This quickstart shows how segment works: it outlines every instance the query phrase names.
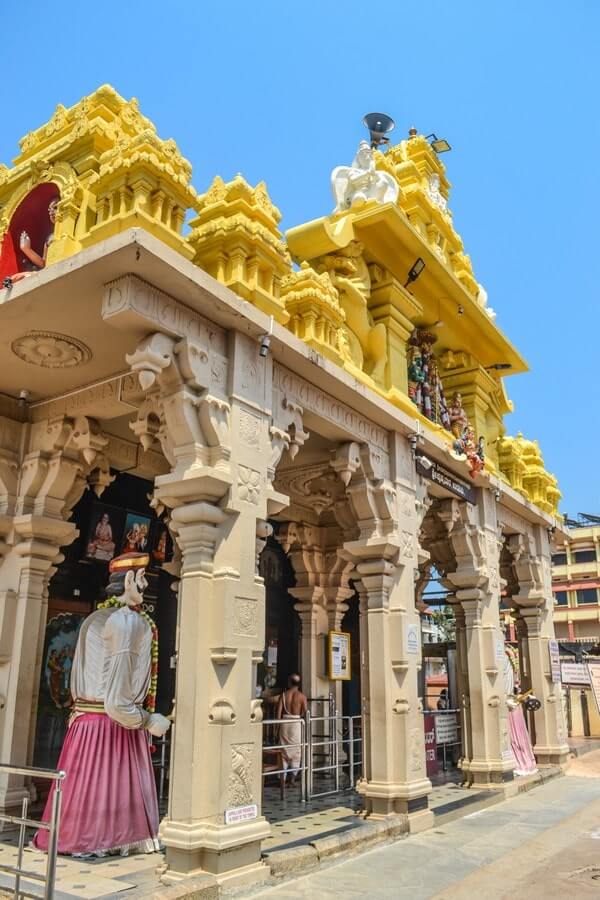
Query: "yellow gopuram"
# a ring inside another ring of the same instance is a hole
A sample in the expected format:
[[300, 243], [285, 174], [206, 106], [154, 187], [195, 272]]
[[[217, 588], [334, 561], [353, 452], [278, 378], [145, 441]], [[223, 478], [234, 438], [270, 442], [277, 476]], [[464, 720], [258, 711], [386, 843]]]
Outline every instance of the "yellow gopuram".
[[[463, 460], [474, 478], [484, 465], [547, 513], [556, 514], [560, 495], [555, 478], [546, 472], [538, 444], [506, 436], [502, 418], [511, 410], [502, 377], [527, 371], [525, 360], [496, 325], [483, 288], [478, 284], [449, 209], [449, 184], [443, 164], [429, 142], [412, 128], [408, 138], [382, 152], [363, 142], [351, 166], [340, 166], [333, 172], [334, 212], [289, 230], [283, 238], [277, 227], [282, 216], [270, 199], [264, 182], [252, 188], [240, 174], [227, 184], [217, 176], [206, 193], [198, 195], [191, 184], [191, 167], [173, 140], [160, 139], [153, 124], [141, 114], [136, 100], [125, 101], [107, 84], [69, 109], [59, 105], [49, 122], [24, 137], [12, 167], [0, 166], [0, 277], [6, 281], [0, 302], [5, 301], [12, 282], [134, 226], [147, 230], [309, 344], [315, 352], [332, 361], [447, 441], [448, 452]], [[184, 234], [184, 222], [191, 211], [190, 230]]]

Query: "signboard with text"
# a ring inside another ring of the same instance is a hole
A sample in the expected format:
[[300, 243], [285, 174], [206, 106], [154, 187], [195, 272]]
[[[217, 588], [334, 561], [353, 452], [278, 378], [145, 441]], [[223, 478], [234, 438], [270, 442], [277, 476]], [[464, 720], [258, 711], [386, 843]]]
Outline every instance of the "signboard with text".
[[257, 804], [250, 804], [243, 807], [231, 808], [225, 811], [225, 825], [235, 824], [257, 818], [258, 816], [258, 808]]
[[590, 676], [587, 668], [584, 663], [561, 662], [561, 679], [564, 684], [569, 685], [590, 685]]
[[436, 741], [438, 745], [456, 743], [458, 740], [458, 722], [456, 713], [438, 713], [435, 717], [435, 731]]
[[476, 495], [473, 487], [456, 476], [450, 471], [432, 459], [422, 454], [418, 454], [415, 461], [417, 472], [423, 477], [441, 486], [461, 499], [473, 504], [476, 502]]
[[351, 660], [350, 656], [351, 646], [351, 637], [350, 633], [331, 631], [328, 634], [328, 678], [331, 680], [351, 680]]
[[551, 678], [553, 683], [561, 683], [561, 667], [558, 640], [548, 640], [548, 646], [550, 661]]
[[592, 691], [595, 699], [598, 711], [600, 714], [600, 662], [588, 662], [587, 666], [589, 674]]

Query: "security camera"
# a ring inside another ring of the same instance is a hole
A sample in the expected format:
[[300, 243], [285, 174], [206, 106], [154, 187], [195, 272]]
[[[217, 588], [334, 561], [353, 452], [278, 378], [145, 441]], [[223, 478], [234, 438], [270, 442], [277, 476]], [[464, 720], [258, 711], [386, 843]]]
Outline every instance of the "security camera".
[[271, 338], [270, 334], [263, 334], [260, 340], [259, 356], [264, 358], [267, 357], [270, 348]]
[[433, 464], [431, 460], [429, 460], [426, 456], [421, 455], [416, 458], [417, 463], [418, 461], [422, 467], [427, 471], [431, 469]]
[[29, 393], [26, 389], [22, 389], [19, 394], [19, 398], [18, 402], [20, 407], [23, 408], [25, 407], [28, 401], [29, 397]]

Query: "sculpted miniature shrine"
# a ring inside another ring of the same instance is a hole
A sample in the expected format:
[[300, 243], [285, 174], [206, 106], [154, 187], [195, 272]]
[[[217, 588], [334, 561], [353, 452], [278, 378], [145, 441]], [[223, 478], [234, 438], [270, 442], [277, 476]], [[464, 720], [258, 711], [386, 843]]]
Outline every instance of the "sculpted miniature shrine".
[[[431, 827], [422, 683], [421, 586], [434, 568], [455, 618], [459, 763], [465, 785], [509, 791], [518, 762], [512, 745], [527, 746], [527, 772], [567, 759], [563, 706], [549, 666], [549, 642], [553, 639], [550, 555], [554, 534], [561, 529], [557, 480], [545, 469], [539, 445], [506, 433], [504, 418], [512, 409], [505, 383], [528, 368], [497, 323], [453, 221], [449, 180], [431, 141], [413, 129], [398, 143], [361, 142], [351, 165], [342, 164], [331, 173], [332, 211], [281, 233], [281, 214], [262, 183], [199, 172], [195, 192], [191, 166], [172, 139], [163, 140], [134, 101], [105, 85], [21, 140], [13, 166], [0, 166], [0, 761], [55, 766], [85, 726], [119, 741], [135, 719], [131, 754], [149, 770], [143, 732], [153, 715], [146, 704], [151, 663], [146, 652], [143, 672], [124, 700], [134, 718], [125, 722], [98, 685], [80, 692], [82, 649], [92, 627], [81, 622], [136, 621], [146, 650], [159, 623], [156, 721], [161, 736], [172, 721], [160, 839], [166, 850], [163, 883], [201, 872], [224, 885], [264, 878], [261, 845], [271, 834], [264, 814], [264, 782], [277, 749], [265, 745], [277, 688], [299, 669], [307, 698], [332, 704], [344, 721], [356, 723], [361, 760], [347, 780], [383, 834]], [[114, 849], [148, 839], [155, 846], [155, 805], [146, 827], [110, 829], [104, 822], [84, 840], [72, 830], [64, 853]], [[101, 607], [108, 572], [122, 556], [145, 560], [132, 609]], [[508, 605], [518, 620], [518, 663], [523, 698], [530, 693], [540, 705], [513, 716], [512, 680], [507, 679], [500, 603]], [[0, 806], [16, 810], [36, 790], [25, 774], [0, 775]], [[99, 720], [82, 725], [88, 700]], [[338, 147], [340, 163], [352, 159], [354, 147]]]

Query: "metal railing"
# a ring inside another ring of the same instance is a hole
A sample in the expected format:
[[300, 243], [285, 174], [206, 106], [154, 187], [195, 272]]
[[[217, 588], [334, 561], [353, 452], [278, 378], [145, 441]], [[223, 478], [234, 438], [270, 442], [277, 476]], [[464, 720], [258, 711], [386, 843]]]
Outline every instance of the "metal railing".
[[[19, 900], [24, 897], [36, 900], [52, 900], [54, 892], [62, 794], [62, 782], [66, 776], [65, 772], [25, 766], [15, 766], [0, 764], [0, 774], [15, 775], [23, 775], [28, 777], [51, 780], [54, 784], [54, 791], [52, 797], [51, 813], [49, 822], [36, 821], [28, 817], [29, 807], [29, 799], [24, 797], [20, 816], [0, 813], [0, 822], [5, 822], [19, 827], [19, 836], [17, 850], [17, 866], [0, 863], [0, 872], [4, 872], [15, 877], [13, 900]], [[27, 828], [49, 831], [46, 872], [42, 874], [23, 868], [23, 855]], [[44, 885], [44, 893], [40, 895], [20, 888], [22, 879], [40, 882]]]
[[[301, 777], [301, 802], [315, 798], [336, 793], [354, 787], [358, 774], [362, 774], [363, 757], [362, 746], [362, 716], [343, 716], [337, 713], [321, 716], [311, 716], [308, 711], [304, 719], [263, 719], [263, 726], [268, 729], [267, 733], [273, 735], [273, 728], [295, 721], [300, 725], [301, 738], [297, 744], [285, 744], [278, 740], [264, 741], [263, 754], [276, 753], [281, 758], [288, 749], [301, 748], [300, 763], [298, 770]], [[283, 780], [291, 768], [282, 764], [280, 768], [269, 767], [263, 770], [263, 779], [278, 775], [283, 791]]]
[[[458, 747], [458, 752], [461, 756], [462, 746], [461, 723], [460, 709], [456, 708], [454, 709], [440, 710], [431, 710], [427, 713], [434, 716], [436, 742], [438, 754], [441, 747], [442, 750], [442, 768], [445, 773], [447, 770], [448, 752], [449, 748]], [[457, 753], [452, 753], [450, 757], [454, 757]]]

